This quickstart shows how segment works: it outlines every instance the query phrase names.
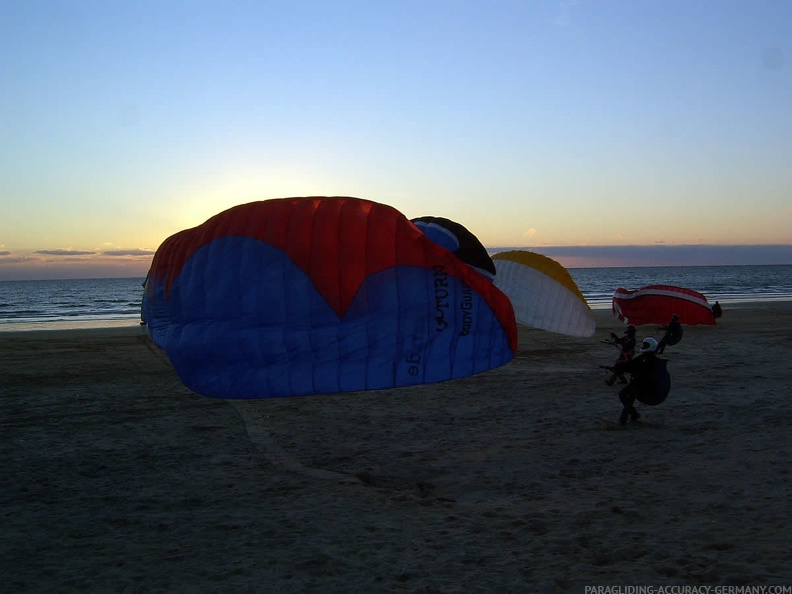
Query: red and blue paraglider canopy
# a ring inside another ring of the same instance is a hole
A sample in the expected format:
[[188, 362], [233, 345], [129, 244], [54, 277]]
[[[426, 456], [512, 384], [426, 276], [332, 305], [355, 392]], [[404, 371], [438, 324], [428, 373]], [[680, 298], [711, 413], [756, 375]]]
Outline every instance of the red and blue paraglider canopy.
[[392, 388], [459, 378], [501, 366], [513, 359], [517, 346], [516, 322], [510, 301], [492, 282], [426, 236], [400, 212], [389, 206], [362, 199], [343, 197], [307, 197], [269, 200], [240, 205], [220, 213], [199, 226], [168, 237], [154, 255], [141, 309], [153, 342], [165, 350], [184, 384], [201, 395], [226, 398], [260, 398]]

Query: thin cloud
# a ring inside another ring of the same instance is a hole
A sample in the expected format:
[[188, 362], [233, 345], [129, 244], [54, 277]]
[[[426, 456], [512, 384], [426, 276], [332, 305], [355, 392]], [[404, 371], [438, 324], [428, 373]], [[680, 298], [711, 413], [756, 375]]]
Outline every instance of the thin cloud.
[[534, 228], [530, 228], [524, 232], [523, 235], [525, 237], [532, 237], [536, 235], [538, 231]]
[[11, 252], [9, 251], [0, 251], [0, 256], [7, 256], [11, 254]]
[[93, 251], [83, 251], [67, 249], [55, 249], [53, 250], [38, 250], [33, 253], [44, 255], [55, 256], [73, 256], [94, 255], [97, 253]]
[[[768, 264], [787, 265], [792, 264], [792, 245], [674, 245], [657, 244], [651, 245], [569, 246], [547, 246], [528, 248], [528, 251], [537, 251], [549, 257], [558, 259], [564, 266], [566, 262], [575, 262], [574, 266], [584, 267], [591, 266], [669, 266], [692, 265], [755, 265]], [[527, 249], [518, 247], [487, 249], [492, 254], [510, 249]]]
[[115, 257], [120, 256], [135, 256], [148, 257], [154, 254], [154, 250], [136, 249], [128, 249], [126, 250], [111, 250], [103, 252], [103, 255]]
[[29, 258], [18, 256], [11, 257], [9, 252], [4, 253], [6, 254], [1, 254], [5, 257], [0, 258], [0, 266], [9, 266], [17, 264], [27, 264], [31, 262], [31, 259]]

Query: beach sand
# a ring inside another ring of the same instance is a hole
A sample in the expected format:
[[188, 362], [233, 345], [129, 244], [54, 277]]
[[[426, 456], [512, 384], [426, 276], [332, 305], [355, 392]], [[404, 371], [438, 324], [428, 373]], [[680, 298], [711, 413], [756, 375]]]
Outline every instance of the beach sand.
[[[618, 418], [618, 386], [606, 387], [600, 364], [610, 364], [617, 351], [599, 340], [624, 327], [606, 311], [597, 311], [598, 331], [594, 338], [576, 339], [522, 327], [519, 354], [509, 366], [460, 380], [399, 390], [254, 401], [223, 401], [196, 396], [182, 385], [167, 360], [138, 328], [0, 334], [0, 448], [3, 464], [0, 480], [0, 590], [8, 592], [207, 592], [348, 593], [405, 592], [441, 593], [584, 592], [586, 586], [792, 585], [792, 533], [790, 525], [792, 302], [746, 304], [727, 308], [717, 327], [686, 327], [683, 342], [665, 350], [674, 384], [668, 400], [658, 407], [641, 407], [647, 425], [613, 430], [600, 420]], [[644, 326], [637, 336], [660, 336], [656, 326]]]

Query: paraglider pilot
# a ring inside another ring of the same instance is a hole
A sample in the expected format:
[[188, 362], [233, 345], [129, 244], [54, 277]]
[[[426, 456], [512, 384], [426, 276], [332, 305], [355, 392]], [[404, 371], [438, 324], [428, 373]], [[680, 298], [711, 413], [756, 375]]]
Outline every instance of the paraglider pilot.
[[[623, 336], [621, 338], [611, 331], [610, 335], [612, 340], [608, 342], [619, 347], [620, 350], [619, 355], [614, 361], [614, 365], [618, 366], [621, 363], [631, 360], [634, 354], [636, 345], [636, 327], [630, 324], [626, 329]], [[628, 383], [625, 378], [623, 372], [615, 372], [604, 382], [611, 387], [618, 377], [621, 383]], [[615, 368], [608, 368], [612, 371]]]
[[683, 333], [683, 328], [679, 320], [679, 316], [675, 313], [668, 324], [660, 327], [660, 329], [665, 331], [665, 335], [661, 338], [657, 350], [658, 355], [664, 353], [665, 347], [668, 346], [673, 346], [681, 341]]
[[712, 306], [711, 310], [715, 318], [720, 318], [722, 315], [722, 308], [718, 301], [717, 300], [713, 306]]
[[631, 360], [618, 363], [612, 368], [615, 373], [631, 373], [630, 383], [619, 391], [619, 398], [623, 406], [619, 421], [620, 425], [626, 425], [628, 418], [635, 422], [642, 418], [634, 406], [636, 400], [648, 405], [656, 405], [662, 403], [666, 398], [670, 389], [670, 379], [666, 367], [667, 360], [658, 358], [656, 354], [658, 343], [654, 338], [648, 337], [643, 340], [640, 347], [640, 354]]

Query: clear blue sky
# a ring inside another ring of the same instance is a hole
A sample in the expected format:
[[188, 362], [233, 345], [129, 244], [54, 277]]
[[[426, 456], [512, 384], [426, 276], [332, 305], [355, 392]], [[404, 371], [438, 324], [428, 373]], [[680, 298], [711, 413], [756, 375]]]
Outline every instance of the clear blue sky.
[[703, 263], [792, 263], [792, 3], [786, 0], [542, 1], [228, 1], [0, 0], [0, 278], [144, 275], [153, 252], [166, 237], [238, 203], [285, 196], [350, 195], [390, 204], [409, 217], [441, 215], [466, 225], [489, 247], [525, 247], [546, 253], [567, 265], [684, 264], [691, 253]]

